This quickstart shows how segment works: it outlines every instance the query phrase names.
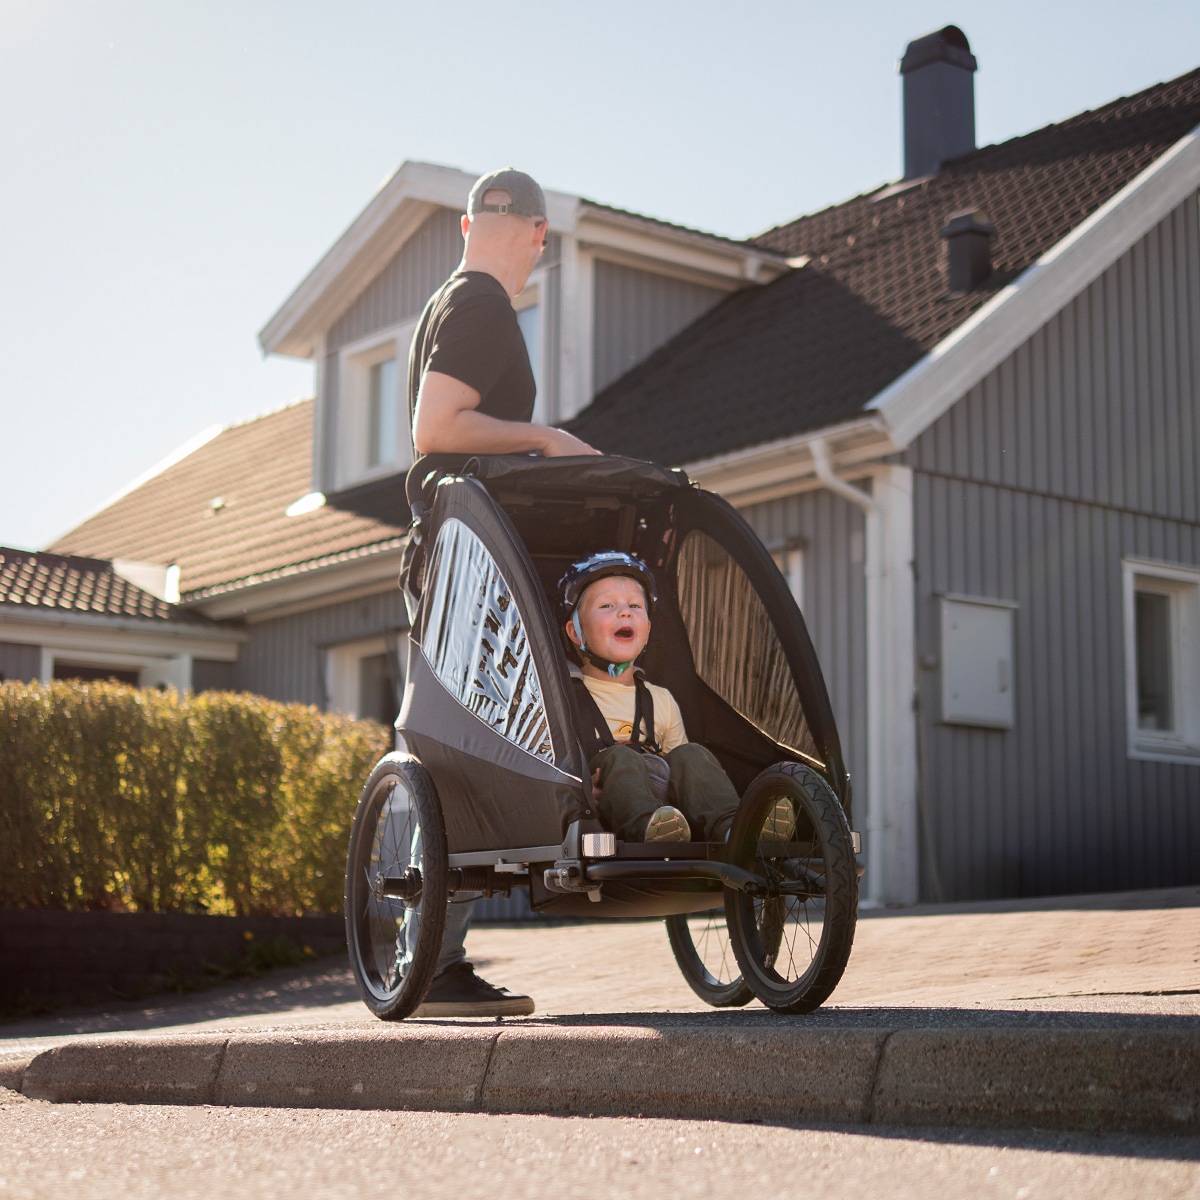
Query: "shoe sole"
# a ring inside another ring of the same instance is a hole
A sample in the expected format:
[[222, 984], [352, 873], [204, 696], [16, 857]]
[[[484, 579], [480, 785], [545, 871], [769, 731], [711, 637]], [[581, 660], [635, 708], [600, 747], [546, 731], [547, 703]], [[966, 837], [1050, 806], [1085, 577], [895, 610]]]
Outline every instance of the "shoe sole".
[[685, 842], [690, 840], [690, 828], [684, 816], [676, 811], [660, 818], [658, 814], [664, 811], [660, 808], [650, 819], [647, 825], [644, 843], [661, 842]]
[[796, 827], [796, 817], [792, 802], [786, 799], [779, 799], [763, 824], [761, 835], [762, 841], [790, 841]]
[[413, 1017], [479, 1017], [532, 1015], [535, 1010], [534, 1002], [529, 997], [491, 1001], [461, 1002], [446, 1001], [421, 1003], [412, 1014]]

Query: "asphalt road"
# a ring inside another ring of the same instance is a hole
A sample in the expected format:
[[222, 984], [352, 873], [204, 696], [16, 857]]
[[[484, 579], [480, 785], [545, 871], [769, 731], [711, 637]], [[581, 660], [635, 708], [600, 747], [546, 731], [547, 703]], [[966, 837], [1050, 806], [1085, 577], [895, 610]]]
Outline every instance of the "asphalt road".
[[462, 1200], [513, 1200], [570, 1195], [646, 1200], [680, 1197], [864, 1197], [924, 1200], [1080, 1198], [1169, 1200], [1200, 1197], [1200, 1139], [920, 1130], [860, 1131], [698, 1121], [428, 1113], [102, 1105], [50, 1105], [0, 1090], [0, 1198], [76, 1197], [80, 1200], [254, 1196], [255, 1200], [416, 1196]]

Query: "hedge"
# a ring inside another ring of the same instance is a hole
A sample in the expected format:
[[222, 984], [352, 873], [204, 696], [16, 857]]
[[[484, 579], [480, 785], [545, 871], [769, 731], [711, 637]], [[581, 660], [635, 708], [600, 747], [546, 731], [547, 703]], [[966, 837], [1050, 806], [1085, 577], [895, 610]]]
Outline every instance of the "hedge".
[[286, 915], [340, 911], [348, 830], [359, 791], [375, 761], [391, 747], [392, 735], [384, 726], [248, 695], [212, 692], [184, 696], [115, 684], [64, 682], [43, 684], [0, 683], [0, 909], [36, 907], [75, 910], [198, 911], [238, 915]]

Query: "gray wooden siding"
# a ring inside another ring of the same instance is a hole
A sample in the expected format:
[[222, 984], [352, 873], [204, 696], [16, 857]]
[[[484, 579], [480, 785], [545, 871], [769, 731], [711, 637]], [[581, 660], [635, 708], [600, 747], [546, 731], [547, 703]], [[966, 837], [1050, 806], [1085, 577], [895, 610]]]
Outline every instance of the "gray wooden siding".
[[925, 432], [912, 446], [905, 459], [914, 468], [1187, 521], [1200, 520], [1200, 230], [1196, 196], [1180, 206]]
[[[1121, 557], [1139, 556], [1200, 565], [1200, 527], [1038, 494], [920, 473], [914, 478], [917, 579], [917, 655], [924, 667], [919, 676], [921, 774], [928, 817], [923, 833], [936, 858], [924, 857], [923, 896], [951, 900], [1173, 886], [1200, 880], [1200, 767], [1132, 759], [1127, 756]], [[1016, 724], [1009, 732], [940, 725], [938, 595], [948, 591], [1016, 600], [1014, 677]]]
[[551, 423], [557, 422], [560, 414], [562, 305], [561, 237], [555, 234], [550, 236], [541, 264], [544, 274], [543, 292], [539, 297], [539, 303], [544, 306], [544, 355], [542, 383], [545, 419]]
[[5, 642], [0, 641], [0, 681], [13, 681], [30, 682], [38, 679], [41, 665], [41, 650], [39, 646]]
[[804, 545], [804, 594], [801, 606], [829, 691], [847, 765], [856, 789], [855, 824], [861, 828], [864, 817], [867, 741], [866, 671], [866, 593], [863, 569], [864, 513], [851, 503], [822, 489], [746, 507], [741, 511], [765, 545], [774, 552], [790, 545]]
[[449, 209], [439, 209], [432, 213], [334, 325], [327, 336], [327, 351], [332, 352], [382, 329], [419, 314], [429, 297], [457, 266], [462, 256], [463, 242], [460, 225], [461, 212]]
[[[1130, 555], [1200, 566], [1200, 231], [1195, 197], [1181, 206], [933, 425], [906, 455], [913, 468], [922, 784], [925, 801], [922, 895], [950, 900], [1165, 886], [1200, 881], [1200, 766], [1131, 760], [1127, 754], [1121, 560]], [[938, 595], [949, 591], [1015, 600], [1015, 729], [1008, 731], [974, 730], [940, 724]]]
[[324, 651], [335, 644], [395, 633], [408, 627], [407, 617], [399, 587], [369, 596], [247, 626], [248, 641], [242, 646], [236, 666], [234, 686], [239, 690], [252, 691], [276, 700], [326, 706]]
[[596, 393], [619, 377], [720, 301], [725, 293], [716, 289], [597, 259], [594, 274], [593, 386]]

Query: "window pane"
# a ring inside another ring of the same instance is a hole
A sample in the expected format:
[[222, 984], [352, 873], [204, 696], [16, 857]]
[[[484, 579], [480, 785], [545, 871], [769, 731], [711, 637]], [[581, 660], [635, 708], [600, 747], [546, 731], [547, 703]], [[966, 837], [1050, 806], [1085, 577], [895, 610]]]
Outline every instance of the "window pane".
[[678, 579], [680, 607], [699, 676], [735, 710], [779, 744], [818, 758], [784, 651], [762, 603], [743, 571], [720, 545], [698, 530], [687, 535], [679, 553]]
[[1147, 592], [1135, 592], [1135, 607], [1138, 703], [1138, 727], [1147, 730], [1170, 731], [1175, 727], [1171, 699], [1171, 596]]
[[396, 382], [397, 378], [397, 360], [393, 357], [370, 366], [369, 375], [367, 425], [367, 466], [373, 467], [392, 462], [395, 457], [397, 400]]
[[517, 314], [518, 323], [526, 345], [538, 395], [540, 397], [542, 392], [541, 367], [541, 346], [539, 306], [535, 304], [520, 310]]
[[396, 684], [398, 675], [394, 668], [389, 672], [389, 655], [385, 653], [363, 657], [360, 661], [358, 717], [365, 719], [373, 719], [384, 725], [393, 725], [399, 707]]

